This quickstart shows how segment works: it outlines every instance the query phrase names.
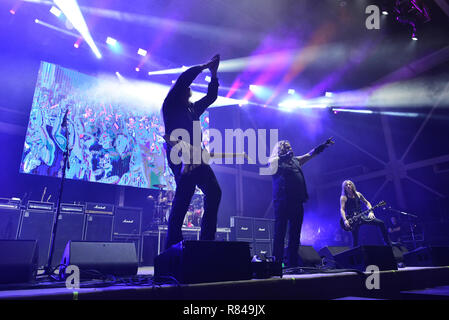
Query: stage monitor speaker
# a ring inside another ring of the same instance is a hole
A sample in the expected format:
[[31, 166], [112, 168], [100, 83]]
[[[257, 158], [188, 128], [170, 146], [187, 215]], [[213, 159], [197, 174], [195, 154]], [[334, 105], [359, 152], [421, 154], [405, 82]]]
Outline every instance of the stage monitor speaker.
[[236, 241], [240, 241], [240, 239], [254, 239], [254, 218], [248, 217], [234, 216], [230, 217], [231, 236], [231, 240]]
[[0, 239], [9, 240], [13, 240], [17, 239], [20, 220], [21, 214], [21, 210], [14, 208], [0, 208]]
[[397, 270], [397, 263], [393, 254], [392, 248], [389, 246], [359, 246], [335, 255], [335, 260], [340, 268], [351, 269], [355, 269], [360, 271], [365, 272], [367, 267], [371, 265], [375, 265], [381, 270]]
[[299, 266], [308, 267], [315, 267], [321, 265], [321, 258], [317, 251], [311, 246], [306, 246], [300, 245], [298, 251], [298, 264]]
[[344, 246], [325, 246], [318, 251], [318, 253], [323, 260], [324, 264], [328, 266], [336, 267], [335, 256], [336, 255], [342, 252], [346, 251], [350, 249], [350, 247]]
[[58, 216], [58, 222], [56, 230], [55, 238], [55, 242], [51, 265], [54, 267], [59, 265], [63, 256], [65, 248], [69, 240], [70, 241], [79, 241], [83, 240], [83, 236], [85, 223], [85, 214], [81, 213], [69, 212], [61, 212]]
[[100, 273], [101, 275], [130, 276], [137, 274], [138, 266], [138, 262], [136, 253], [135, 244], [131, 242], [98, 242], [76, 241], [69, 241], [66, 247], [61, 263], [66, 266], [73, 265], [78, 266], [82, 278], [95, 278]]
[[167, 277], [174, 277], [179, 283], [198, 283], [241, 280], [248, 280], [252, 278], [251, 258], [249, 244], [248, 242], [226, 241], [188, 241], [184, 240], [170, 247], [155, 258], [154, 274], [156, 279]]
[[449, 246], [428, 246], [426, 247], [421, 247], [409, 252], [404, 254], [404, 264], [407, 266], [449, 266]]
[[126, 207], [117, 207], [116, 205], [114, 214], [113, 235], [116, 236], [140, 236], [141, 232], [142, 208]]
[[84, 240], [89, 241], [111, 241], [112, 239], [113, 215], [107, 214], [86, 214], [86, 224], [85, 231]]
[[141, 245], [142, 236], [113, 236], [113, 241], [116, 242], [125, 242], [134, 244], [137, 258], [138, 260], [138, 264], [140, 265], [142, 261], [142, 243]]
[[404, 261], [404, 254], [408, 252], [408, 250], [405, 246], [401, 245], [395, 245], [391, 248], [393, 249], [393, 254], [395, 258], [397, 263], [403, 263]]
[[37, 240], [0, 240], [0, 284], [15, 283], [24, 283], [33, 282], [37, 274], [39, 254], [38, 244]]
[[52, 211], [25, 210], [23, 213], [18, 239], [23, 240], [37, 240], [39, 247], [39, 257], [38, 264], [39, 268], [45, 267], [47, 265], [49, 256], [54, 219], [55, 213]]

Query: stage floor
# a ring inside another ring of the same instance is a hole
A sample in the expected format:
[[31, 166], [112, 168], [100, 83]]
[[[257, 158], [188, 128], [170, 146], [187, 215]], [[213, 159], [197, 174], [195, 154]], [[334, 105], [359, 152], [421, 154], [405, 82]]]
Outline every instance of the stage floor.
[[281, 277], [277, 276], [265, 279], [259, 279], [193, 284], [156, 284], [151, 281], [154, 270], [153, 267], [139, 267], [138, 275], [144, 280], [132, 282], [128, 281], [105, 282], [100, 280], [96, 281], [82, 282], [80, 289], [67, 289], [64, 283], [41, 283], [33, 288], [31, 285], [0, 287], [0, 299], [7, 300], [51, 300], [55, 299], [72, 300], [214, 300], [326, 300], [337, 299], [341, 300], [358, 299], [449, 299], [449, 266], [445, 267], [408, 267], [397, 270], [380, 271], [379, 276], [378, 288], [367, 289], [366, 284], [368, 273], [338, 271], [334, 272], [303, 274], [285, 274]]

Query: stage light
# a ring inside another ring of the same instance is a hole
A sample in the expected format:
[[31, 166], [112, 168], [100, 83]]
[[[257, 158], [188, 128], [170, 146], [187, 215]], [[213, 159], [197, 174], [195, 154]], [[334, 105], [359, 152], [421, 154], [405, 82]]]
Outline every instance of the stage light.
[[331, 110], [335, 112], [333, 113], [340, 112], [348, 112], [355, 113], [367, 114], [371, 114], [375, 113], [371, 110], [366, 110], [354, 109], [336, 108]]
[[139, 48], [137, 53], [139, 54], [137, 55], [146, 56], [147, 55], [147, 51], [143, 49]]
[[79, 48], [79, 44], [76, 42], [75, 44], [74, 42], [74, 47], [77, 48]]
[[240, 100], [239, 104], [237, 104], [241, 107], [248, 104], [249, 102], [246, 100]]
[[260, 91], [261, 89], [259, 86], [255, 85], [249, 85], [249, 90], [254, 93], [255, 92]]
[[135, 69], [136, 72], [139, 72], [140, 70], [139, 66], [138, 68], [137, 66]]
[[76, 1], [77, 0], [52, 0], [65, 15], [70, 22], [74, 27], [78, 31], [94, 53], [97, 58], [101, 58], [102, 56], [91, 36], [86, 23], [84, 19], [80, 9]]
[[411, 39], [415, 41], [416, 41], [419, 39], [417, 38], [415, 32], [414, 34], [413, 32], [412, 37]]
[[333, 95], [333, 93], [331, 92], [325, 92], [325, 97], [332, 97]]
[[50, 12], [54, 15], [59, 18], [60, 17], [62, 12], [60, 11], [62, 10], [60, 10], [54, 6], [53, 6], [50, 8]]
[[117, 44], [117, 40], [113, 38], [109, 37], [107, 37], [106, 42], [108, 44], [112, 46], [115, 46]]
[[39, 23], [39, 19], [35, 19], [35, 23]]
[[383, 16], [384, 15], [388, 15], [389, 14], [388, 11], [384, 11], [386, 10], [382, 11]]
[[211, 81], [211, 77], [210, 76], [206, 76], [205, 79], [205, 81], [209, 83]]
[[288, 94], [290, 95], [294, 95], [295, 94], [295, 90], [293, 89], [288, 89]]
[[11, 9], [9, 12], [13, 15], [15, 15], [16, 11], [15, 13], [15, 10]]

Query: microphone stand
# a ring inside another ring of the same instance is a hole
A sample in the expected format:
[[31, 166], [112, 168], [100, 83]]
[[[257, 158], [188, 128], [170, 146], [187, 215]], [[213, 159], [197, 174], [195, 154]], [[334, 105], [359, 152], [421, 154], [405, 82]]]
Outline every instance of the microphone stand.
[[66, 175], [66, 168], [70, 169], [70, 165], [68, 163], [69, 151], [68, 144], [69, 146], [68, 132], [67, 121], [67, 117], [69, 110], [67, 107], [63, 120], [60, 127], [65, 129], [64, 135], [66, 139], [66, 146], [64, 151], [63, 149], [63, 163], [62, 176], [60, 184], [59, 192], [56, 204], [56, 214], [53, 221], [53, 229], [50, 241], [51, 241], [50, 250], [46, 267], [45, 272], [47, 275], [51, 276], [53, 271], [52, 268], [52, 260], [54, 252], [55, 242], [55, 238], [57, 230], [58, 221], [59, 216], [64, 184]]
[[418, 216], [405, 212], [395, 209], [391, 207], [388, 207], [388, 210], [407, 216], [410, 230], [412, 238], [413, 249], [416, 249], [416, 240], [413, 226], [411, 221], [410, 218], [418, 218]]

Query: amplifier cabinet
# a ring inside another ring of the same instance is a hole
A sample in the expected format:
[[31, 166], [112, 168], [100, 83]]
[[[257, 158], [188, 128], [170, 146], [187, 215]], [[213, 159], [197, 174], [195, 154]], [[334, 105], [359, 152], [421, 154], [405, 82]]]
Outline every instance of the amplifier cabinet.
[[272, 244], [270, 240], [255, 240], [253, 244], [253, 249], [254, 255], [258, 255], [260, 257], [271, 257], [272, 255]]
[[90, 241], [111, 241], [112, 239], [113, 215], [105, 214], [86, 214], [85, 231], [83, 240]]
[[268, 240], [273, 239], [273, 235], [272, 231], [274, 223], [274, 220], [270, 219], [266, 219], [256, 218], [254, 220], [254, 239], [257, 240]]
[[20, 226], [18, 239], [23, 240], [38, 240], [39, 253], [38, 266], [40, 268], [47, 266], [51, 243], [51, 237], [53, 232], [53, 228], [55, 213], [52, 211], [25, 210], [24, 209]]
[[230, 218], [231, 236], [231, 240], [235, 241], [239, 241], [241, 239], [251, 239], [251, 242], [254, 237], [254, 218], [249, 217], [233, 216]]
[[113, 236], [141, 236], [142, 212], [142, 208], [128, 207], [115, 207], [114, 217], [113, 232]]
[[16, 240], [18, 235], [19, 227], [21, 216], [21, 210], [18, 208], [6, 208], [0, 207], [0, 239], [7, 240]]
[[63, 256], [66, 245], [67, 245], [68, 241], [82, 241], [85, 228], [85, 221], [86, 215], [77, 211], [75, 212], [70, 212], [66, 210], [61, 212], [58, 216], [57, 228], [56, 229], [54, 249], [52, 256], [52, 260], [51, 265], [54, 267], [59, 265]]

